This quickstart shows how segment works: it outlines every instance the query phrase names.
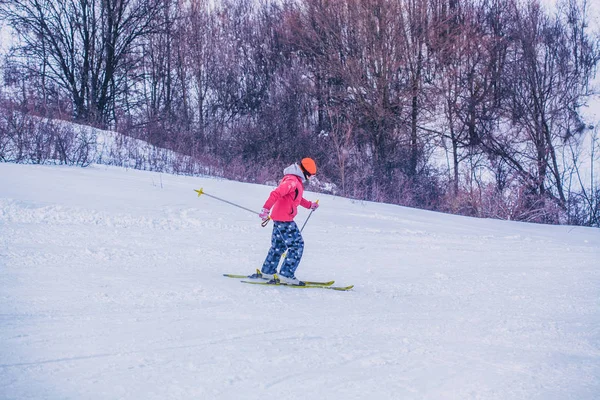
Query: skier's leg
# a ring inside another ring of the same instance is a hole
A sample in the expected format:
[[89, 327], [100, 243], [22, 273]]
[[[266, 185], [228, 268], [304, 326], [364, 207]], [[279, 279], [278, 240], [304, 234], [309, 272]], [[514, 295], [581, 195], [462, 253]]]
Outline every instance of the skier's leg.
[[274, 222], [274, 223], [271, 241], [271, 246], [268, 252], [268, 254], [263, 264], [261, 271], [264, 274], [269, 274], [271, 275], [277, 272], [277, 267], [282, 255], [286, 249], [286, 246], [279, 228], [278, 227], [279, 222]]
[[286, 223], [286, 227], [280, 227], [280, 232], [287, 247], [287, 255], [283, 263], [279, 274], [286, 277], [294, 277], [296, 269], [297, 269], [303, 254], [304, 242], [300, 231], [294, 221]]

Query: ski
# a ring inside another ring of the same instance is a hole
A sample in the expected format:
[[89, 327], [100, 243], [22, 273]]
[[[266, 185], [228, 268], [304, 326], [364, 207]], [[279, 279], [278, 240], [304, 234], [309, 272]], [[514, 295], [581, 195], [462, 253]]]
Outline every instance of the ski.
[[318, 289], [327, 289], [339, 291], [347, 291], [352, 289], [355, 285], [343, 286], [338, 286], [307, 284], [302, 286], [300, 285], [281, 283], [283, 282], [274, 283], [276, 282], [270, 282], [248, 281], [242, 280], [241, 282], [243, 283], [259, 285], [274, 286], [284, 286], [293, 288], [306, 289], [311, 289], [309, 288]]
[[227, 274], [223, 274], [223, 276], [231, 278], [235, 278], [240, 279], [249, 278], [249, 275], [245, 275]]
[[[332, 281], [321, 282], [317, 281], [303, 281], [306, 285], [315, 286], [330, 286], [332, 285], [336, 282], [332, 280]], [[248, 275], [227, 274], [223, 274], [223, 276], [231, 278], [242, 279], [253, 279], [268, 280], [265, 278], [252, 278]], [[256, 275], [260, 275], [260, 270], [257, 269]], [[264, 283], [262, 282], [254, 282], [257, 283]]]

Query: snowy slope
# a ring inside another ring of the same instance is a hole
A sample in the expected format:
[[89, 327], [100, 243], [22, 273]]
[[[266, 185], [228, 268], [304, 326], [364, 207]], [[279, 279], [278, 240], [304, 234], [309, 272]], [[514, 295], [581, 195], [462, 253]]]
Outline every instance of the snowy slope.
[[[312, 216], [304, 231], [306, 253], [297, 275], [301, 278], [357, 285], [352, 292], [250, 286], [221, 276], [222, 272], [249, 273], [261, 265], [270, 242], [270, 228], [261, 228], [257, 216], [192, 191], [198, 188], [258, 211], [272, 188], [207, 178], [191, 178], [101, 166], [82, 168], [0, 164], [0, 399], [553, 399], [600, 399], [600, 230], [565, 226], [548, 226], [468, 218], [306, 193], [307, 199], [320, 199], [321, 208]], [[309, 213], [303, 209], [297, 219], [301, 224]]]

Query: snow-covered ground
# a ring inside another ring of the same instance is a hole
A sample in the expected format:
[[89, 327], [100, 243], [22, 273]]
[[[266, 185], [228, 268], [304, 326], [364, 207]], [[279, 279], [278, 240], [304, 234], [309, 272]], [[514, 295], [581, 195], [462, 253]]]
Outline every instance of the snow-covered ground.
[[[261, 265], [269, 245], [271, 228], [261, 228], [258, 216], [205, 196], [198, 198], [193, 190], [202, 187], [206, 192], [258, 211], [272, 188], [222, 180], [176, 176], [95, 165], [88, 168], [0, 164], [0, 399], [262, 399], [600, 399], [600, 229], [563, 226], [549, 226], [467, 218], [380, 204], [361, 202], [306, 192], [307, 199], [320, 199], [320, 206], [305, 227], [306, 252], [297, 276], [314, 280], [335, 279], [338, 285], [355, 284], [350, 292], [249, 285], [223, 277], [221, 273], [250, 273]], [[303, 209], [296, 221], [303, 223], [309, 212]]]

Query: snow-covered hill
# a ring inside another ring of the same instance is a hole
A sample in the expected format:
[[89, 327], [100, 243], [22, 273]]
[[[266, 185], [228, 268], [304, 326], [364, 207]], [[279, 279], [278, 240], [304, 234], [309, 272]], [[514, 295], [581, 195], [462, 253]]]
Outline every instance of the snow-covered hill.
[[[95, 165], [88, 168], [0, 164], [0, 399], [544, 399], [600, 399], [600, 230], [566, 226], [545, 226], [493, 220], [481, 220], [306, 193], [307, 199], [319, 198], [321, 206], [305, 227], [305, 255], [297, 277], [356, 285], [350, 292], [248, 285], [223, 277], [222, 273], [250, 273], [261, 265], [269, 245], [271, 228], [261, 228], [258, 216], [205, 196], [198, 198], [193, 189], [200, 189], [258, 211], [272, 188], [215, 179], [184, 177]], [[309, 214], [305, 209], [296, 220], [302, 223]]]

